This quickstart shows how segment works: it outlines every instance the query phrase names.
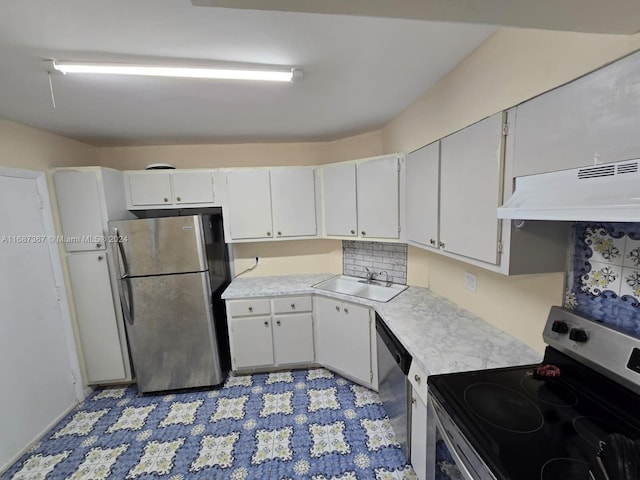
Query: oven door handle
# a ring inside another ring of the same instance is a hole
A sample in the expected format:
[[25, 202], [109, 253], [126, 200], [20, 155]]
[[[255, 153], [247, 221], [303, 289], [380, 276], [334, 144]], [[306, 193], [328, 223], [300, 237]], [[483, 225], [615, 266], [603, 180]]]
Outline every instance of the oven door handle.
[[449, 451], [462, 475], [465, 480], [480, 480], [480, 477], [472, 475], [467, 466], [469, 462], [463, 452], [459, 452], [457, 447], [449, 437], [448, 433], [443, 426], [433, 405], [434, 401], [430, 393], [428, 397], [427, 407], [431, 418], [435, 419], [436, 424], [441, 434], [442, 439], [446, 444]]

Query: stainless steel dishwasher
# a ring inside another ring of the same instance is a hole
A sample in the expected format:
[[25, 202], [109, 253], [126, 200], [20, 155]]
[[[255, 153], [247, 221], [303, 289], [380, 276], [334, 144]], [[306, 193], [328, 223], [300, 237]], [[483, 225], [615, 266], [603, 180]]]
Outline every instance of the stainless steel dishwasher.
[[407, 376], [412, 360], [411, 356], [391, 331], [378, 314], [376, 314], [377, 359], [379, 382], [379, 394], [394, 431], [408, 461], [410, 457], [410, 426], [411, 422], [410, 385]]

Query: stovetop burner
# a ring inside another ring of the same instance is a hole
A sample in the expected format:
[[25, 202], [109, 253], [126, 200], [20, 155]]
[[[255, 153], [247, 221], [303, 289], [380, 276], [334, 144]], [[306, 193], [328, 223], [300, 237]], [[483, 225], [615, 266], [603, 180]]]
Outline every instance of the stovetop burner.
[[542, 468], [540, 475], [540, 480], [588, 480], [591, 478], [589, 472], [590, 467], [587, 463], [569, 458], [554, 458], [545, 463]]
[[468, 407], [485, 422], [500, 429], [516, 433], [530, 433], [539, 430], [544, 425], [544, 418], [539, 408], [523, 394], [501, 385], [490, 383], [476, 383], [466, 388], [464, 392], [464, 398]]
[[530, 395], [538, 399], [543, 403], [559, 407], [573, 407], [578, 403], [578, 399], [575, 393], [556, 379], [538, 379], [528, 375], [523, 377], [520, 383], [522, 389]]

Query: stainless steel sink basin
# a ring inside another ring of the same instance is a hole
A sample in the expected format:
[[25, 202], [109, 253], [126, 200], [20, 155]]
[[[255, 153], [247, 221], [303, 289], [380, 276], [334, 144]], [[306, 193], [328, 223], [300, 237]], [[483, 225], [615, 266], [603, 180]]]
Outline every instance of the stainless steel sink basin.
[[388, 286], [383, 282], [375, 281], [368, 283], [362, 278], [343, 275], [339, 275], [312, 286], [322, 290], [331, 291], [337, 293], [354, 296], [380, 302], [387, 302], [409, 287], [405, 285], [395, 284]]

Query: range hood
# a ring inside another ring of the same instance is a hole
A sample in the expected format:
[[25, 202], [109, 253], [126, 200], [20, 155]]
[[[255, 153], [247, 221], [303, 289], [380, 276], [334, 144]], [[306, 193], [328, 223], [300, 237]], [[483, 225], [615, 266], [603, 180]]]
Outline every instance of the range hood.
[[588, 167], [547, 173], [516, 178], [515, 192], [505, 204], [497, 209], [497, 218], [520, 220], [596, 221], [623, 222], [640, 222], [640, 176], [639, 167], [640, 159], [625, 161]]

